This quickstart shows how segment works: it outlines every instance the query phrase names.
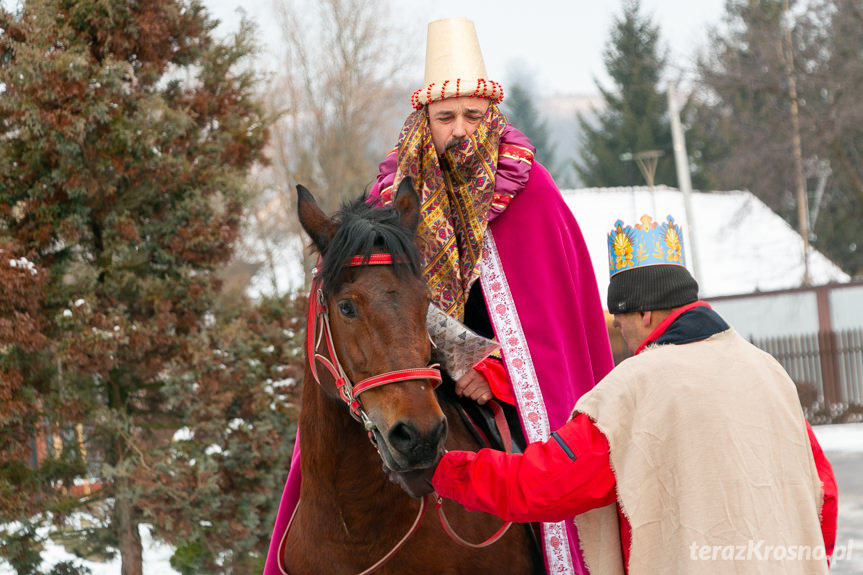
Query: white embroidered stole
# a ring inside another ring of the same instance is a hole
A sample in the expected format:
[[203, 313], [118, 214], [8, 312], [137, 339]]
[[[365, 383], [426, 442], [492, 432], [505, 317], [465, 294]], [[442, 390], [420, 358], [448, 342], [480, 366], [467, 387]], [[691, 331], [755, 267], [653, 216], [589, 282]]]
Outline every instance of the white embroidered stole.
[[[527, 342], [490, 228], [486, 228], [484, 236], [480, 279], [490, 319], [499, 343], [518, 405], [526, 440], [531, 443], [548, 439], [551, 431], [547, 413]], [[547, 566], [549, 573], [570, 575], [574, 573], [565, 522], [553, 523], [542, 523], [542, 537]]]

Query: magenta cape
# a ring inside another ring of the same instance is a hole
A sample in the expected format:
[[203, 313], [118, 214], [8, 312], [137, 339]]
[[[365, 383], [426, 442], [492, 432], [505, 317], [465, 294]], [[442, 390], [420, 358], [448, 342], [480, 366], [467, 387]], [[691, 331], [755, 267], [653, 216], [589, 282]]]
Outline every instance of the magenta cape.
[[[519, 412], [528, 441], [545, 441], [549, 434], [567, 421], [578, 398], [609, 372], [613, 366], [605, 320], [589, 255], [578, 225], [547, 170], [534, 161], [527, 181], [502, 214], [491, 220], [484, 244], [481, 281], [486, 302], [518, 403]], [[582, 561], [572, 521], [543, 525], [543, 541], [548, 573], [587, 573]], [[264, 575], [280, 575], [277, 559], [278, 548], [298, 499], [300, 487], [299, 453], [300, 439], [298, 435], [290, 470], [274, 528]], [[379, 183], [392, 179], [396, 154], [390, 154], [380, 167]], [[560, 545], [565, 536], [570, 545]]]

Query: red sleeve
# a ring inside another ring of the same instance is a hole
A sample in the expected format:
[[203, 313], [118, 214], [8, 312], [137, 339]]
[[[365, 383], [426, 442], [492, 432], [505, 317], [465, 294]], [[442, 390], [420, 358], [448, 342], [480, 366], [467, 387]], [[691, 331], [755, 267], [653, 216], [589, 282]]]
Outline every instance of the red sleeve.
[[821, 528], [827, 556], [832, 556], [834, 550], [837, 532], [838, 498], [838, 491], [832, 467], [823, 452], [809, 423], [805, 422], [818, 474], [822, 484], [823, 497], [821, 515]]
[[469, 510], [483, 510], [509, 521], [524, 522], [562, 521], [594, 508], [608, 505], [616, 500], [615, 481], [609, 462], [609, 448], [607, 440], [587, 416], [580, 414], [554, 433], [548, 441], [529, 444], [523, 454], [513, 454], [487, 449], [476, 452], [452, 451], [444, 455], [432, 479], [432, 484], [439, 495], [456, 500]]
[[476, 364], [473, 368], [485, 377], [493, 394], [497, 399], [508, 403], [512, 405], [517, 405], [515, 396], [504, 366], [502, 362], [496, 358], [488, 357]]

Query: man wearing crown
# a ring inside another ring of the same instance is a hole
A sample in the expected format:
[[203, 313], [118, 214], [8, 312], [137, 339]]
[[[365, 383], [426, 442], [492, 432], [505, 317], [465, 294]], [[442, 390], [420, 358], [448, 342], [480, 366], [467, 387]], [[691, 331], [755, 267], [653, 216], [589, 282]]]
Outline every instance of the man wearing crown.
[[[481, 335], [498, 340], [502, 354], [482, 361], [456, 382], [456, 392], [483, 404], [495, 397], [505, 407], [513, 434], [531, 442], [547, 440], [550, 432], [564, 424], [575, 401], [598, 382], [613, 366], [607, 330], [590, 258], [577, 223], [547, 170], [534, 159], [534, 148], [523, 134], [509, 124], [497, 106], [504, 97], [501, 85], [487, 77], [473, 22], [462, 17], [430, 22], [428, 30], [424, 86], [414, 92], [410, 100], [415, 110], [406, 120], [396, 146], [384, 160], [368, 201], [387, 206], [402, 180], [410, 177], [421, 200], [422, 217], [416, 237], [433, 305]], [[573, 522], [555, 521], [541, 525], [541, 538], [548, 571], [564, 575], [585, 573]], [[274, 553], [299, 491], [297, 448], [276, 523], [265, 575], [277, 574]]]
[[763, 573], [804, 574], [826, 573], [836, 537], [837, 492], [832, 470], [803, 414], [793, 381], [773, 358], [741, 338], [707, 303], [698, 300], [698, 285], [686, 268], [680, 227], [670, 216], [660, 225], [645, 217], [636, 227], [617, 222], [607, 239], [611, 279], [606, 304], [633, 355], [619, 365], [576, 403], [571, 419], [546, 441], [529, 445], [522, 455], [490, 451], [445, 453], [436, 469], [408, 475], [389, 473], [413, 497], [432, 492], [512, 521], [553, 521], [575, 517], [589, 572], [608, 574], [678, 573], [682, 574]]

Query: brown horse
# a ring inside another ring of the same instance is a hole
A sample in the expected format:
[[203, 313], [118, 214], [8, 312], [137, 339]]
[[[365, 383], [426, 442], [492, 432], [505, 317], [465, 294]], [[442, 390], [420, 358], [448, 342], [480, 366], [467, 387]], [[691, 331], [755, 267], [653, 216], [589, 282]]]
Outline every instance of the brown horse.
[[[422, 517], [422, 500], [412, 499], [384, 476], [381, 460], [392, 470], [405, 471], [424, 468], [438, 462], [444, 443], [448, 449], [478, 449], [478, 445], [451, 404], [434, 391], [437, 378], [428, 374], [431, 347], [425, 321], [429, 299], [413, 238], [419, 219], [419, 201], [408, 178], [399, 188], [393, 208], [369, 208], [361, 198], [331, 219], [324, 214], [306, 189], [298, 185], [299, 219], [321, 256], [315, 278], [321, 294], [319, 322], [311, 312], [307, 329], [315, 333], [317, 323], [328, 323], [332, 344], [328, 349], [325, 335], [312, 341], [310, 354], [324, 356], [320, 362], [306, 362], [300, 426], [302, 482], [299, 502], [282, 548], [282, 570], [291, 575], [356, 575], [372, 567], [380, 574], [543, 573], [543, 562], [527, 526], [515, 525], [493, 545], [479, 549], [459, 545], [444, 531], [433, 508]], [[480, 512], [468, 512], [454, 502], [444, 502], [446, 517], [461, 538], [476, 543], [486, 540], [502, 526], [502, 520]], [[395, 377], [379, 386], [374, 376]], [[310, 306], [318, 305], [314, 286]], [[346, 383], [336, 382], [343, 373]], [[397, 544], [410, 533], [402, 547]]]

